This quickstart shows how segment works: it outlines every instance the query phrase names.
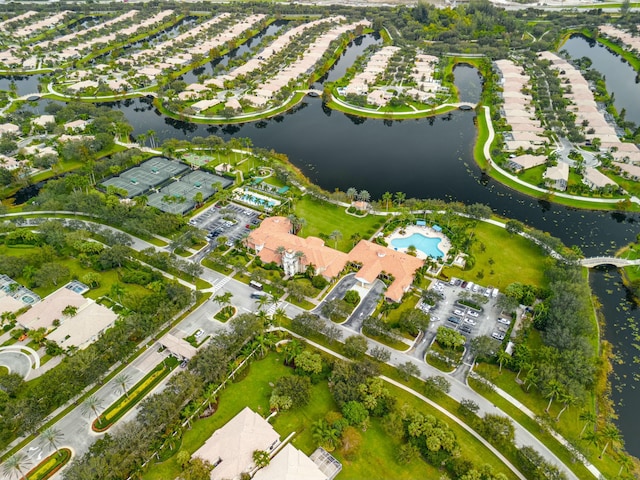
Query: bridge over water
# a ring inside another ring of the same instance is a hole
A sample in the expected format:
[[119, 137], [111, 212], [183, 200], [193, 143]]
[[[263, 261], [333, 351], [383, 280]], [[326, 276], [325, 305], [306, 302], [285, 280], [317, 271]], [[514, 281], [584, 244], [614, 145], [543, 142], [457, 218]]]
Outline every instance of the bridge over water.
[[602, 265], [612, 265], [619, 268], [636, 265], [640, 265], [640, 259], [631, 260], [622, 258], [611, 257], [605, 256], [600, 257], [595, 257], [585, 258], [580, 261], [581, 265], [588, 268], [591, 268]]

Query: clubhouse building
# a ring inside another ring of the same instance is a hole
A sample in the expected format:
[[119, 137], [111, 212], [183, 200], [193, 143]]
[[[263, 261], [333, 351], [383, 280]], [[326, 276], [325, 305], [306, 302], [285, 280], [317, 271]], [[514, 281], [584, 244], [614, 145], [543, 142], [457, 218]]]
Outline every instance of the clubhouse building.
[[292, 224], [288, 218], [278, 216], [265, 219], [257, 229], [251, 232], [247, 240], [247, 246], [255, 252], [266, 263], [273, 262], [283, 267], [285, 274], [289, 276], [303, 272], [312, 264], [318, 273], [330, 280], [338, 276], [347, 265], [357, 268], [356, 279], [365, 287], [370, 286], [378, 279], [383, 279], [388, 286], [385, 295], [388, 300], [399, 302], [405, 292], [409, 290], [417, 270], [423, 266], [423, 261], [415, 257], [363, 239], [348, 254], [326, 246], [323, 240], [312, 236], [304, 238], [292, 234]]

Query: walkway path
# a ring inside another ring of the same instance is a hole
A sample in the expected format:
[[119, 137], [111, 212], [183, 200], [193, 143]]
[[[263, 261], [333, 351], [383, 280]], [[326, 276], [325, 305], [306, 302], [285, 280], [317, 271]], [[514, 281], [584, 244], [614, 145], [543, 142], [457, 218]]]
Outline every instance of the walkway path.
[[432, 115], [439, 114], [438, 110], [443, 108], [450, 107], [454, 108], [467, 107], [474, 109], [477, 104], [469, 102], [447, 103], [443, 104], [426, 109], [407, 112], [381, 112], [376, 110], [354, 106], [334, 96], [332, 99], [335, 103], [345, 108], [365, 114], [374, 114], [400, 118], [409, 116], [407, 117], [415, 118], [416, 115]]

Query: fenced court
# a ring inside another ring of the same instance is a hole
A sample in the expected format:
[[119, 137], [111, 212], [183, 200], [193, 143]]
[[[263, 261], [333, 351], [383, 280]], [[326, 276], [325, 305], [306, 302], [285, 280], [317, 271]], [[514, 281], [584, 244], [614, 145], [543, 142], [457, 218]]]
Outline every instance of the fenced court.
[[188, 163], [195, 166], [200, 167], [213, 161], [217, 161], [219, 159], [213, 155], [205, 154], [199, 154], [187, 153], [181, 157]]
[[196, 203], [195, 198], [198, 192], [202, 193], [202, 201], [206, 200], [212, 196], [217, 190], [214, 185], [224, 188], [234, 183], [229, 179], [198, 170], [188, 173], [179, 179], [160, 189], [161, 190], [149, 196], [148, 201], [148, 205], [152, 206], [168, 213], [183, 214], [194, 208]]
[[189, 170], [188, 166], [182, 163], [170, 160], [163, 157], [154, 157], [122, 173], [118, 176], [111, 178], [100, 184], [105, 187], [112, 186], [120, 190], [126, 191], [126, 197], [130, 198], [144, 194], [152, 188], [159, 186], [174, 177], [180, 175]]

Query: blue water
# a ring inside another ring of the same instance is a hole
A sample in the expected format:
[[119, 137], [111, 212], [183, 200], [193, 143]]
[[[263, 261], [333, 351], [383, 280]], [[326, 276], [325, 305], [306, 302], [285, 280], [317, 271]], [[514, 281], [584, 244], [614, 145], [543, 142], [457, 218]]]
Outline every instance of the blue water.
[[431, 238], [418, 233], [414, 233], [409, 237], [392, 239], [391, 245], [396, 248], [407, 248], [412, 245], [426, 255], [435, 258], [439, 258], [444, 256], [444, 253], [438, 248], [438, 244], [441, 242], [441, 238]]

